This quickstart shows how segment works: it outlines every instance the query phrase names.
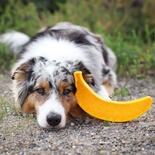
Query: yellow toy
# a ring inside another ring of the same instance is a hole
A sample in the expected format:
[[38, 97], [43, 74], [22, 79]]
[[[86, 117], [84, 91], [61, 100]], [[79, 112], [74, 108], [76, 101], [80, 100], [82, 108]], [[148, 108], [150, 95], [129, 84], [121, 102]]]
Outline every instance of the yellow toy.
[[78, 103], [83, 110], [89, 114], [97, 118], [104, 120], [115, 122], [124, 122], [132, 120], [142, 115], [146, 112], [147, 112], [150, 107], [152, 103], [152, 98], [148, 96], [140, 99], [129, 101], [119, 101], [121, 102], [116, 101], [112, 101], [106, 100], [103, 98], [102, 98], [93, 91], [84, 80], [82, 76], [82, 72], [80, 71], [74, 73], [75, 80], [75, 84], [77, 89], [76, 95], [78, 102]]

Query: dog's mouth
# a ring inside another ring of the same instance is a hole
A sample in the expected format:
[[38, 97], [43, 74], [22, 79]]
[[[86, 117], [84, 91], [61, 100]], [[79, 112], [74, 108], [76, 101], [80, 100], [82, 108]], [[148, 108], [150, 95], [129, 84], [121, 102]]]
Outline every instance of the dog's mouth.
[[48, 125], [45, 127], [41, 127], [42, 129], [50, 131], [55, 131], [56, 130], [57, 131], [65, 128], [65, 126], [58, 126], [60, 125], [56, 126], [52, 126]]
[[56, 130], [64, 128], [66, 124], [62, 124], [62, 123], [59, 124], [54, 126], [49, 124], [48, 124], [46, 121], [44, 126], [44, 124], [40, 124], [40, 122], [38, 122], [38, 124], [41, 128], [45, 129], [49, 129], [52, 130], [52, 129]]
[[50, 113], [45, 113], [47, 114], [43, 113], [37, 114], [37, 121], [39, 125], [41, 128], [52, 129], [57, 129], [64, 128], [66, 124], [66, 118], [65, 114], [62, 113], [62, 114], [54, 112], [48, 112]]

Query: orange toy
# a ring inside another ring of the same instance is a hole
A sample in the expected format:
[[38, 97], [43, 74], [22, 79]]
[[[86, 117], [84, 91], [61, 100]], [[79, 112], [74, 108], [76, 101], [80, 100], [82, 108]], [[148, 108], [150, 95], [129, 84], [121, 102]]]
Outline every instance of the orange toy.
[[103, 98], [102, 98], [93, 91], [84, 80], [82, 76], [82, 72], [80, 71], [78, 71], [74, 73], [75, 80], [75, 84], [77, 89], [76, 95], [78, 102], [78, 103], [83, 110], [89, 114], [97, 118], [104, 120], [115, 122], [124, 122], [132, 120], [142, 115], [146, 112], [147, 112], [150, 107], [152, 103], [152, 98], [148, 96], [140, 99], [129, 101], [112, 101], [106, 100]]

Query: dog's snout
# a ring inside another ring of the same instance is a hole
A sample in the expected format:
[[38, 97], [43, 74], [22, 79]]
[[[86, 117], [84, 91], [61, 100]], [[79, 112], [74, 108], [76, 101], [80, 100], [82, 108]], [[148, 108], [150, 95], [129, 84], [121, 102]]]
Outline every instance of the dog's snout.
[[60, 123], [61, 119], [61, 115], [51, 112], [51, 113], [47, 115], [47, 120], [48, 124], [52, 126], [56, 126]]

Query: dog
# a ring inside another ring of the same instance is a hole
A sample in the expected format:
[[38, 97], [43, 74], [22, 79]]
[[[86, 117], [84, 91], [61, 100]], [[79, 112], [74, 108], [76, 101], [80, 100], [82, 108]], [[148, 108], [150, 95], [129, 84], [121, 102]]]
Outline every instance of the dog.
[[25, 34], [20, 32], [12, 31], [0, 35], [0, 42], [8, 44], [13, 53], [18, 55], [17, 61], [13, 67], [12, 71], [13, 91], [16, 105], [20, 105], [22, 113], [36, 113], [39, 126], [43, 128], [61, 128], [65, 127], [69, 115], [76, 118], [81, 117], [85, 114], [78, 104], [75, 96], [76, 90], [75, 83], [73, 75], [75, 71], [81, 71], [85, 80], [92, 89], [98, 94], [106, 99], [110, 100], [110, 96], [113, 92], [117, 85], [116, 69], [117, 65], [117, 60], [113, 51], [107, 46], [105, 44], [101, 36], [90, 32], [87, 28], [67, 22], [62, 22], [52, 26], [48, 26], [43, 28], [35, 35], [31, 38]]

